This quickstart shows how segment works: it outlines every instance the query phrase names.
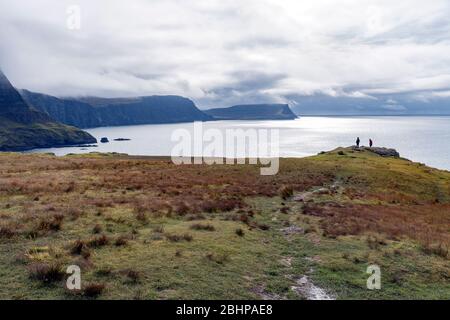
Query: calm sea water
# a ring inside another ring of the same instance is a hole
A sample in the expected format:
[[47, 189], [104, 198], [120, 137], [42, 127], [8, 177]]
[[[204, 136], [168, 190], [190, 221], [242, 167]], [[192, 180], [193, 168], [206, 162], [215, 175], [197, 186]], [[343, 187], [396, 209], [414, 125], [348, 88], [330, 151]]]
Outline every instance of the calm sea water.
[[[303, 157], [316, 154], [321, 151], [327, 151], [340, 146], [348, 146], [353, 144], [358, 135], [361, 139], [363, 144], [367, 146], [369, 137], [373, 139], [376, 146], [383, 146], [397, 149], [402, 156], [418, 162], [422, 162], [433, 167], [450, 170], [450, 117], [304, 117], [291, 121], [228, 121], [208, 122], [203, 124], [203, 129], [216, 128], [223, 132], [227, 129], [247, 128], [264, 129], [280, 129], [280, 152], [282, 157]], [[30, 152], [52, 152], [59, 156], [71, 153], [107, 152], [126, 153], [132, 155], [170, 155], [172, 148], [177, 144], [171, 141], [172, 132], [177, 129], [182, 128], [193, 131], [193, 123], [178, 124], [148, 125], [98, 128], [86, 130], [99, 140], [103, 137], [109, 137], [110, 143], [104, 144], [99, 143], [97, 148], [58, 148], [34, 150]], [[112, 141], [117, 138], [128, 138], [132, 141]]]

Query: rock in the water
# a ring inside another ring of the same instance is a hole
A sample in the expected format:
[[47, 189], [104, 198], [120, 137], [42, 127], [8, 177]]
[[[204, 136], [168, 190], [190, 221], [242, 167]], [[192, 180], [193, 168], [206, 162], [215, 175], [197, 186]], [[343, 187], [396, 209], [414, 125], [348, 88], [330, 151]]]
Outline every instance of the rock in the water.
[[101, 143], [109, 143], [109, 139], [107, 137], [103, 137], [102, 139], [101, 137]]

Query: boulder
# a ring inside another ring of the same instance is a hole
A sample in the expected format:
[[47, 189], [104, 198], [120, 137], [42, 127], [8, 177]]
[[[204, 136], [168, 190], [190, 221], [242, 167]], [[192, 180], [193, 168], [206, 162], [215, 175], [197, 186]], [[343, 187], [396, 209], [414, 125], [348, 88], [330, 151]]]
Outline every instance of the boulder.
[[363, 147], [363, 149], [377, 154], [383, 157], [394, 157], [399, 158], [400, 156], [399, 152], [397, 150], [389, 148], [373, 147]]

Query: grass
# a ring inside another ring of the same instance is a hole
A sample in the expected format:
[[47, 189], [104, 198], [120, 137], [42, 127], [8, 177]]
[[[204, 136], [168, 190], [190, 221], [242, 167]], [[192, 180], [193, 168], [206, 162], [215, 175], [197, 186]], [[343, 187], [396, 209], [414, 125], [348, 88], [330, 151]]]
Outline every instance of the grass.
[[106, 235], [102, 234], [104, 235], [94, 237], [89, 240], [87, 244], [88, 247], [95, 248], [102, 247], [107, 245], [110, 243], [110, 239]]
[[89, 143], [96, 143], [96, 139], [86, 132], [74, 127], [61, 124], [50, 120], [45, 116], [42, 120], [42, 114], [31, 110], [26, 112], [25, 116], [31, 123], [24, 124], [20, 119], [17, 121], [0, 116], [0, 150], [5, 151], [13, 151], [30, 149], [38, 147], [61, 146]]
[[60, 265], [56, 263], [49, 264], [41, 263], [34, 263], [29, 266], [29, 270], [30, 278], [35, 279], [47, 284], [50, 283], [60, 281], [63, 279], [64, 274]]
[[105, 289], [106, 286], [104, 284], [100, 283], [90, 283], [86, 285], [86, 286], [83, 290], [83, 295], [89, 298], [96, 298], [102, 294]]
[[190, 226], [190, 229], [200, 231], [209, 231], [211, 232], [216, 231], [215, 227], [213, 225], [209, 224], [208, 224], [197, 223]]
[[[111, 299], [252, 299], [272, 298], [305, 299], [291, 288], [304, 275], [337, 299], [449, 299], [450, 174], [402, 159], [382, 158], [371, 153], [338, 149], [309, 159], [281, 159], [280, 173], [275, 176], [260, 176], [258, 168], [251, 166], [174, 166], [165, 158], [128, 157], [123, 155], [95, 154], [57, 158], [49, 155], [0, 154], [0, 299], [71, 299], [88, 298]], [[65, 268], [74, 263], [82, 268], [82, 291], [71, 296], [64, 287]], [[367, 268], [370, 264], [380, 265], [382, 273], [382, 291], [366, 290]], [[295, 201], [300, 194], [304, 201]]]

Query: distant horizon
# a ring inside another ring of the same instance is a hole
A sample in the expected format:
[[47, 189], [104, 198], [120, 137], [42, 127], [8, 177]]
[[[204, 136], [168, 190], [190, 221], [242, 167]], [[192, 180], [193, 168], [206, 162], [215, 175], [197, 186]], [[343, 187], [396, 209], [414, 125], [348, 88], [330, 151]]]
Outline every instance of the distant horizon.
[[[450, 116], [450, 111], [447, 113], [434, 112], [424, 113], [414, 113], [408, 112], [402, 113], [403, 109], [398, 111], [390, 113], [386, 110], [381, 110], [377, 113], [364, 113], [364, 109], [359, 113], [348, 113], [341, 111], [334, 113], [326, 113], [302, 112], [301, 107], [303, 106], [294, 106], [290, 103], [277, 102], [238, 103], [234, 105], [200, 106], [195, 101], [195, 100], [187, 96], [182, 96], [174, 94], [168, 94], [162, 95], [156, 94], [152, 94], [136, 96], [107, 97], [103, 96], [54, 96], [46, 93], [36, 92], [23, 88], [16, 88], [19, 92], [26, 91], [52, 96], [59, 99], [75, 100], [92, 98], [109, 99], [134, 99], [158, 96], [177, 96], [191, 100], [200, 110], [206, 110], [224, 108], [228, 108], [241, 105], [268, 105], [270, 104], [283, 105], [287, 104], [296, 115], [302, 116]], [[449, 109], [450, 107], [450, 99], [449, 101]]]

